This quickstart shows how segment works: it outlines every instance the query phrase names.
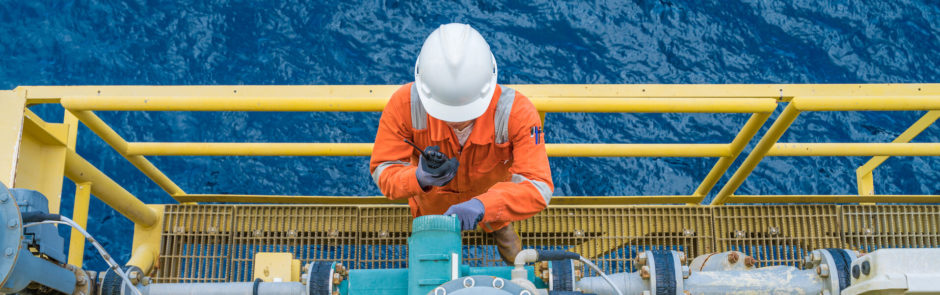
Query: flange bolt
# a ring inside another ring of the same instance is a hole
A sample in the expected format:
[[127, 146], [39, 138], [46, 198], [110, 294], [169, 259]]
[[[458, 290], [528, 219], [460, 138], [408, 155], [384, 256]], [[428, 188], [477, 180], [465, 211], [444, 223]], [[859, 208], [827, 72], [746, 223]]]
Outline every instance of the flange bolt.
[[640, 253], [639, 253], [635, 259], [635, 264], [638, 266], [642, 266], [646, 265], [647, 261], [647, 255], [645, 251]]
[[748, 268], [753, 267], [757, 262], [757, 260], [750, 256], [746, 256], [744, 260], [745, 266]]
[[816, 271], [819, 276], [825, 278], [829, 277], [830, 273], [828, 265], [824, 264], [817, 266]]
[[649, 267], [647, 266], [642, 266], [640, 271], [640, 275], [642, 279], [649, 279], [650, 277]]

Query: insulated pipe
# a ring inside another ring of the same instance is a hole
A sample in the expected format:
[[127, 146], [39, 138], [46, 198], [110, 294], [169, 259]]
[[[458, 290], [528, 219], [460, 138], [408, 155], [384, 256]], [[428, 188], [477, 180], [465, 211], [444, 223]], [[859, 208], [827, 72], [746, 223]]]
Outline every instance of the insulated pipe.
[[[738, 270], [694, 272], [682, 282], [685, 290], [693, 294], [718, 294], [741, 293], [778, 294], [818, 294], [826, 288], [826, 281], [813, 270], [799, 270], [793, 267], [781, 266], [775, 266], [743, 271]], [[645, 279], [641, 278], [638, 272], [631, 273], [621, 273], [610, 275], [617, 286], [626, 294], [642, 294], [646, 289]], [[601, 277], [586, 277], [577, 282], [577, 286], [583, 293], [592, 293], [600, 295], [612, 295], [616, 293]]]
[[753, 270], [756, 260], [742, 252], [736, 251], [726, 251], [728, 252], [715, 253], [703, 255], [697, 257], [693, 259], [689, 266], [692, 272], [713, 271], [744, 270]]
[[763, 294], [820, 294], [826, 287], [826, 282], [813, 270], [799, 270], [793, 267], [783, 266], [775, 266], [746, 271], [719, 271], [693, 272], [689, 278], [684, 281], [685, 290], [695, 294], [756, 293]]
[[144, 295], [178, 295], [182, 294], [201, 295], [231, 295], [236, 294], [240, 295], [245, 294], [274, 295], [306, 295], [305, 285], [299, 282], [263, 282], [257, 283], [257, 293], [253, 292], [255, 286], [255, 282], [234, 282], [230, 283], [180, 283], [152, 284], [139, 288]]
[[[633, 272], [631, 273], [619, 273], [608, 275], [611, 279], [624, 294], [642, 294], [647, 288], [647, 286], [642, 278], [640, 277], [639, 272]], [[578, 289], [587, 294], [596, 294], [600, 295], [605, 294], [616, 295], [616, 291], [601, 277], [585, 277], [578, 281], [576, 285]]]

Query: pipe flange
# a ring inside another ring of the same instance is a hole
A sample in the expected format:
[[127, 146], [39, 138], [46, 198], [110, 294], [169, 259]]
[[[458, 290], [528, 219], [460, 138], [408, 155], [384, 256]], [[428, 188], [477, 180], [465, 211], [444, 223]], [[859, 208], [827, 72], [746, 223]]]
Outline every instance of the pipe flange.
[[94, 283], [91, 277], [87, 272], [79, 267], [72, 265], [68, 265], [67, 268], [75, 274], [76, 283], [76, 287], [72, 294], [75, 295], [86, 295], [91, 294], [92, 288]]
[[9, 278], [12, 270], [15, 265], [22, 246], [23, 233], [22, 224], [22, 219], [16, 201], [5, 185], [0, 185], [0, 216], [3, 216], [5, 220], [0, 221], [0, 286], [3, 286]]
[[567, 259], [563, 260], [554, 260], [549, 263], [549, 272], [548, 283], [550, 291], [575, 291], [576, 282], [579, 278], [577, 277], [575, 265], [572, 260]]
[[[681, 260], [681, 256], [676, 251], [662, 250], [651, 250], [646, 252], [647, 266], [652, 266], [643, 269], [648, 272], [648, 290], [651, 294], [666, 295], [683, 294], [684, 288], [682, 279], [684, 275]], [[646, 277], [646, 275], [641, 276]]]
[[307, 295], [331, 295], [334, 291], [338, 291], [340, 285], [347, 277], [348, 273], [343, 265], [337, 262], [330, 262], [316, 261], [308, 264], [306, 268], [306, 282], [304, 282], [307, 286]]
[[[100, 278], [100, 283], [97, 294], [101, 295], [110, 295], [133, 294], [131, 289], [115, 271], [114, 269], [109, 269], [103, 273]], [[130, 265], [126, 265], [122, 269], [126, 275], [132, 272], [137, 272], [142, 273], [142, 270], [138, 267]]]
[[858, 257], [853, 251], [841, 249], [830, 248], [826, 249], [815, 250], [810, 254], [820, 262], [815, 267], [817, 274], [827, 282], [828, 291], [832, 294], [839, 294], [850, 285], [851, 273], [851, 263]]
[[455, 279], [441, 285], [432, 290], [428, 295], [461, 295], [484, 294], [511, 295], [521, 295], [530, 294], [532, 293], [519, 285], [508, 280], [496, 277], [481, 275], [476, 276], [468, 276]]

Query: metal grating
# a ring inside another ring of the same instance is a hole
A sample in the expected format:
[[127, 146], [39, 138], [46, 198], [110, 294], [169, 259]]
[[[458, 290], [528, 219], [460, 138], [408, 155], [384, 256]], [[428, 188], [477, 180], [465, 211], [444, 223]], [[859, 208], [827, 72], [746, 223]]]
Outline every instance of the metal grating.
[[402, 268], [407, 267], [407, 240], [411, 232], [411, 215], [408, 206], [373, 206], [360, 208], [360, 222], [362, 226], [362, 231], [359, 246], [359, 254], [356, 268], [363, 269], [388, 268]]
[[230, 279], [234, 281], [251, 281], [254, 254], [260, 252], [287, 252], [293, 254], [294, 259], [299, 259], [304, 264], [315, 261], [338, 261], [351, 266], [357, 259], [356, 251], [359, 235], [358, 207], [353, 206], [237, 206], [235, 209], [233, 238]]
[[[759, 266], [786, 264], [795, 266], [807, 251], [823, 248], [851, 248], [866, 251], [887, 247], [940, 247], [940, 205], [863, 206], [811, 205], [770, 206], [554, 206], [531, 218], [514, 224], [526, 248], [551, 249], [574, 251], [591, 258], [606, 272], [636, 271], [631, 260], [638, 252], [653, 249], [683, 250], [689, 257], [730, 250], [742, 251], [760, 260]], [[256, 252], [289, 252], [305, 263], [313, 261], [340, 261], [357, 269], [392, 268], [407, 268], [407, 240], [411, 231], [411, 216], [407, 206], [229, 205], [170, 205], [166, 207], [161, 254], [155, 277], [157, 282], [211, 282], [250, 281], [253, 257]], [[480, 230], [463, 233], [465, 263], [474, 266], [496, 266], [503, 265], [491, 238]]]
[[523, 245], [540, 249], [553, 249], [573, 251], [591, 259], [606, 272], [613, 273], [635, 270], [632, 259], [640, 252], [652, 249], [666, 249], [684, 251], [691, 256], [709, 253], [714, 250], [710, 207], [648, 206], [596, 207], [558, 206], [550, 208], [532, 218], [518, 223], [518, 230], [523, 240]]
[[781, 205], [779, 206], [723, 206], [714, 208], [714, 213], [716, 244], [718, 252], [734, 250], [743, 252], [759, 260], [758, 266], [779, 265], [783, 264], [800, 267], [800, 260], [809, 251], [825, 248], [842, 247], [839, 222], [838, 205]]
[[155, 282], [186, 282], [191, 283], [200, 282], [228, 282], [228, 274], [231, 265], [230, 260], [232, 241], [231, 237], [233, 206], [215, 205], [178, 205], [176, 206], [166, 206], [160, 259], [155, 277]]
[[842, 207], [842, 233], [848, 248], [869, 252], [882, 248], [913, 248], [940, 247], [940, 206], [918, 205], [850, 205]]

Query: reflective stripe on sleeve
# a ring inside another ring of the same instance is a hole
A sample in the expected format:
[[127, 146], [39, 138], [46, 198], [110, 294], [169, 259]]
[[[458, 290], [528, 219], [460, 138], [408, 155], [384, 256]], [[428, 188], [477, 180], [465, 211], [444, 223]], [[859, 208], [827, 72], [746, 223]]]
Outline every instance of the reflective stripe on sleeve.
[[513, 174], [511, 180], [512, 182], [517, 183], [522, 183], [523, 181], [527, 181], [533, 184], [535, 188], [539, 191], [544, 200], [546, 205], [549, 204], [553, 193], [550, 187], [544, 182], [535, 180], [531, 180], [519, 174]]
[[372, 177], [376, 185], [379, 185], [379, 182], [381, 174], [386, 168], [392, 165], [402, 165], [409, 166], [410, 164], [409, 162], [399, 161], [395, 160], [397, 161], [389, 161], [383, 162], [376, 167], [372, 174]]

